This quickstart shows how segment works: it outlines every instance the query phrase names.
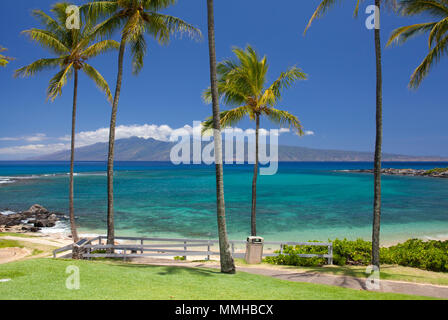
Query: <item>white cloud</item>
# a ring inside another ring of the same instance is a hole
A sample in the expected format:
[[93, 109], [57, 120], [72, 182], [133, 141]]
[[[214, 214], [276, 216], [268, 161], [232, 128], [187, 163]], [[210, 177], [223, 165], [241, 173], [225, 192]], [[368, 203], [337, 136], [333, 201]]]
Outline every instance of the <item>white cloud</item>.
[[0, 138], [0, 141], [20, 141], [33, 142], [37, 142], [42, 141], [47, 139], [49, 138], [45, 135], [47, 134], [39, 133], [32, 136], [13, 137], [4, 137]]
[[315, 134], [315, 132], [310, 130], [306, 131], [304, 133], [305, 136], [314, 136]]
[[10, 147], [0, 148], [0, 155], [34, 155], [52, 153], [68, 149], [71, 146], [68, 144], [58, 143], [60, 144], [37, 144], [21, 146], [16, 146]]
[[[151, 138], [160, 141], [174, 141], [176, 137], [193, 134], [200, 135], [202, 128], [200, 122], [194, 122], [193, 127], [189, 125], [179, 128], [174, 129], [167, 125], [151, 125], [147, 124], [141, 125], [121, 125], [116, 128], [116, 139], [124, 139], [134, 137], [149, 139]], [[0, 155], [29, 156], [48, 154], [64, 150], [70, 149], [70, 135], [57, 138], [51, 138], [42, 133], [39, 133], [31, 136], [15, 137], [6, 137], [0, 138], [0, 141], [16, 141], [37, 142], [45, 140], [54, 140], [54, 143], [44, 144], [33, 144], [0, 148]], [[109, 138], [109, 128], [100, 128], [96, 130], [80, 132], [76, 134], [76, 147], [81, 147], [98, 143], [107, 142]], [[248, 136], [256, 134], [254, 129], [229, 128], [223, 131], [234, 130], [235, 133]], [[276, 135], [290, 132], [289, 128], [282, 128], [277, 131]], [[263, 128], [260, 131], [260, 135], [269, 136], [271, 132]], [[306, 131], [304, 135], [314, 135], [314, 131]]]

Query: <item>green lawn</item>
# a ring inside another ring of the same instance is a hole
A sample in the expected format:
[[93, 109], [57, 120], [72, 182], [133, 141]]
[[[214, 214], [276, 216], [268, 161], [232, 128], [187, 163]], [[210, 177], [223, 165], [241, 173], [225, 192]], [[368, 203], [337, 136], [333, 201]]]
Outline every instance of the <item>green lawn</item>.
[[[39, 259], [29, 260], [0, 265], [0, 279], [13, 279], [8, 282], [0, 282], [0, 299], [150, 299], [157, 300], [174, 299], [197, 300], [211, 299], [222, 300], [257, 299], [360, 299], [427, 299], [421, 297], [361, 291], [330, 286], [290, 282], [267, 277], [243, 273], [239, 273], [235, 275], [223, 275], [216, 270], [206, 269], [194, 269], [175, 267], [160, 267], [101, 261], [82, 261]], [[65, 284], [67, 277], [66, 268], [72, 265], [78, 266], [80, 270], [81, 290], [67, 290]]]
[[[395, 265], [381, 265], [381, 279], [383, 280], [402, 281], [414, 283], [429, 284], [448, 286], [448, 272], [436, 272]], [[360, 278], [367, 278], [368, 276], [365, 271], [367, 267], [363, 266], [335, 266], [337, 265], [330, 266], [328, 265], [316, 267], [288, 266], [275, 265], [264, 263], [261, 265], [265, 268], [269, 268], [293, 270], [297, 272], [318, 273], [349, 276]], [[240, 259], [237, 259], [236, 264], [243, 267], [249, 267], [246, 263]]]

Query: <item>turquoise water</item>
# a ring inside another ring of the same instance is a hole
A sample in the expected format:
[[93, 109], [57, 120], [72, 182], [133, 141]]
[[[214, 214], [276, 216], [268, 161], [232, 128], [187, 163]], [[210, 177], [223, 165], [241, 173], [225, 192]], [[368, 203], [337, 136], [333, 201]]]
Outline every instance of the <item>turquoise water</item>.
[[[258, 185], [258, 201], [257, 224], [259, 234], [269, 240], [324, 240], [336, 238], [370, 238], [372, 217], [373, 185], [372, 175], [335, 171], [373, 167], [371, 163], [280, 163], [278, 173], [273, 176], [261, 176]], [[174, 166], [168, 163], [121, 163], [116, 165], [115, 191], [116, 227], [118, 235], [174, 236], [188, 237], [217, 238], [214, 166]], [[417, 177], [385, 176], [383, 180], [382, 238], [384, 242], [402, 240], [412, 237], [448, 237], [448, 179]], [[68, 162], [0, 162], [0, 210], [21, 211], [36, 203], [40, 204], [53, 211], [68, 212]], [[75, 206], [79, 224], [84, 233], [104, 233], [106, 228], [106, 179], [104, 163], [85, 162], [77, 164], [75, 182], [76, 201]], [[231, 239], [243, 239], [250, 233], [250, 215], [252, 166], [225, 166], [225, 189], [229, 235]], [[447, 167], [448, 163], [385, 163], [384, 167], [419, 168]]]

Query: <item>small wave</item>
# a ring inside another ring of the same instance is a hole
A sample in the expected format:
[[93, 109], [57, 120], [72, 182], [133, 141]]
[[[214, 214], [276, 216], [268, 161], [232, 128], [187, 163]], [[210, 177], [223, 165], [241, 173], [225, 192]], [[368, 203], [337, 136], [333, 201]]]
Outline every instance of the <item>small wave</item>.
[[65, 222], [61, 221], [57, 221], [54, 227], [50, 228], [42, 228], [40, 232], [40, 233], [47, 234], [51, 234], [68, 233], [70, 232], [70, 228], [69, 227]]
[[14, 214], [17, 213], [9, 210], [5, 210], [7, 211], [0, 211], [1, 216], [2, 215], [6, 215], [5, 216]]

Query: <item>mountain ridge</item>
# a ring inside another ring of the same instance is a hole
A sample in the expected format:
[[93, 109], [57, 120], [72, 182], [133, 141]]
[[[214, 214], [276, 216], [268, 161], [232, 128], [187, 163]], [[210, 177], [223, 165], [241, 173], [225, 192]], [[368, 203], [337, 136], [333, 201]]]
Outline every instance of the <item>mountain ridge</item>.
[[[134, 137], [130, 138], [117, 140], [115, 144], [115, 161], [170, 161], [170, 155], [172, 147], [178, 143], [159, 141], [151, 138], [147, 139]], [[373, 161], [373, 152], [350, 151], [327, 149], [315, 149], [306, 147], [279, 145], [278, 153], [280, 162], [297, 162], [314, 161], [319, 162], [330, 161], [345, 161], [349, 162], [364, 161]], [[107, 161], [108, 143], [98, 143], [75, 149], [75, 155], [76, 161]], [[448, 158], [437, 156], [414, 156], [384, 153], [383, 156], [383, 161], [400, 161], [404, 162], [409, 161], [448, 161]], [[31, 158], [27, 160], [42, 161], [68, 161], [70, 158], [70, 149], [58, 152]], [[248, 144], [246, 141], [245, 146], [244, 160], [247, 161], [248, 155]], [[211, 142], [202, 142], [202, 149]]]

